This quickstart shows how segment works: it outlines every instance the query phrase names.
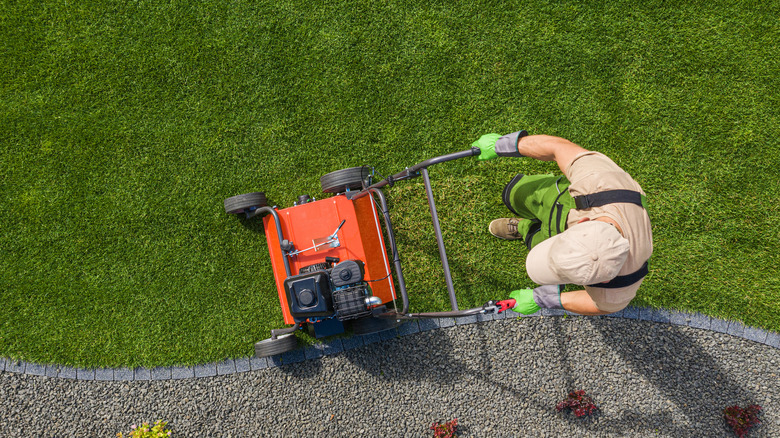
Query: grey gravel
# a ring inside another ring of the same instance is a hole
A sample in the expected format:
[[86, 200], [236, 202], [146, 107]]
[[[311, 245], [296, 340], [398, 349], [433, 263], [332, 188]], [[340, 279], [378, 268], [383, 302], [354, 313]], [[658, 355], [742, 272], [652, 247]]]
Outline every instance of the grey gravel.
[[[625, 314], [622, 318], [557, 316], [499, 319], [466, 325], [448, 321], [443, 328], [433, 328], [427, 323], [398, 329], [403, 337], [380, 335], [358, 341], [346, 339], [319, 348], [337, 349], [331, 354], [302, 353], [272, 360], [238, 360], [215, 367], [176, 368], [167, 380], [155, 380], [158, 370], [138, 381], [105, 381], [105, 372], [96, 372], [92, 381], [0, 371], [0, 437], [115, 437], [117, 432], [129, 432], [132, 425], [164, 418], [176, 437], [312, 436], [317, 437], [430, 437], [432, 421], [458, 419], [462, 437], [558, 437], [571, 436], [604, 437], [734, 437], [720, 415], [724, 406], [760, 404], [764, 409], [761, 426], [752, 430], [748, 437], [779, 437], [780, 429], [780, 349], [767, 345], [721, 332], [628, 318]], [[554, 409], [569, 391], [583, 389], [595, 400], [600, 412], [584, 419]], [[85, 370], [60, 370], [60, 375], [76, 374]]]

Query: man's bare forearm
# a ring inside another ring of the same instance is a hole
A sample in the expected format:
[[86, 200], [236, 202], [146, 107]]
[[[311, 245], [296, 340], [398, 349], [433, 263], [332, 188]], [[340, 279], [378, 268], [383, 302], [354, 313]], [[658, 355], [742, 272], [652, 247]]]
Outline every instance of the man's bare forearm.
[[562, 306], [566, 310], [583, 315], [602, 315], [611, 313], [599, 309], [586, 290], [577, 290], [579, 291], [574, 291], [562, 293], [560, 297]]
[[566, 139], [558, 137], [546, 135], [531, 135], [519, 139], [517, 144], [519, 153], [524, 156], [543, 161], [556, 161], [563, 172], [577, 155], [587, 150]]

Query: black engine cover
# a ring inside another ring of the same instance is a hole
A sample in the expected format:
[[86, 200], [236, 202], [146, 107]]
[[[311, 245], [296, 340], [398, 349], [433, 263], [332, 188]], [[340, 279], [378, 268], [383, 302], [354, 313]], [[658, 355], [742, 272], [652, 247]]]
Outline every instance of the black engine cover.
[[296, 318], [319, 317], [328, 317], [334, 315], [329, 277], [327, 271], [317, 271], [289, 277], [284, 281], [284, 284], [291, 315]]
[[364, 270], [364, 266], [363, 262], [356, 260], [347, 260], [336, 265], [331, 272], [331, 279], [333, 286], [337, 288], [339, 287], [351, 285], [363, 282]]

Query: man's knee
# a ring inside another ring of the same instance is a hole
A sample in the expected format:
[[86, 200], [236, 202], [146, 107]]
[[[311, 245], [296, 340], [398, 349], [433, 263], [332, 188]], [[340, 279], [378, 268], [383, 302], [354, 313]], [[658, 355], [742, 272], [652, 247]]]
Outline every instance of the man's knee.
[[519, 174], [514, 177], [510, 181], [505, 187], [502, 193], [502, 199], [506, 207], [515, 215], [520, 216], [520, 215], [512, 205], [511, 200], [511, 190], [524, 176], [523, 174]]

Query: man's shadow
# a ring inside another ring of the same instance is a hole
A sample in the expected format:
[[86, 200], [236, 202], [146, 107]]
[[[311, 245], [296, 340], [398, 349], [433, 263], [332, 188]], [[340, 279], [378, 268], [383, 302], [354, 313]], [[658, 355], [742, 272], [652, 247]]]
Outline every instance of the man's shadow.
[[[686, 424], [680, 424], [670, 410], [660, 406], [650, 411], [643, 407], [627, 405], [621, 409], [618, 418], [611, 417], [606, 421], [595, 421], [604, 414], [597, 413], [589, 420], [561, 414], [555, 418], [567, 422], [572, 429], [601, 434], [628, 436], [639, 431], [659, 431], [669, 436], [699, 436], [712, 428], [712, 424], [703, 423], [701, 414], [733, 404], [747, 405], [755, 402], [755, 396], [726, 373], [693, 337], [679, 327], [634, 320], [588, 316], [587, 321], [600, 335], [608, 350], [617, 354], [627, 368], [638, 374], [687, 418]], [[447, 386], [459, 378], [475, 378], [515, 399], [518, 405], [527, 404], [534, 410], [550, 412], [558, 401], [531, 388], [502, 380], [494, 370], [495, 366], [506, 366], [490, 357], [501, 350], [512, 349], [512, 339], [499, 339], [487, 334], [482, 325], [476, 324], [473, 345], [482, 346], [475, 349], [453, 345], [450, 337], [438, 330], [411, 335], [395, 340], [390, 349], [402, 349], [409, 354], [393, 354], [390, 361], [384, 355], [368, 354], [361, 349], [346, 352], [346, 357], [352, 364], [377, 377], [391, 382], [404, 381], [428, 381]], [[548, 317], [526, 336], [542, 338], [553, 337], [541, 353], [550, 363], [541, 370], [529, 367], [514, 371], [518, 376], [532, 372], [551, 373], [549, 378], [563, 379], [561, 399], [569, 392], [581, 389], [576, 384], [588, 379], [599, 380], [599, 375], [585, 376], [577, 373], [575, 364], [585, 353], [576, 351], [572, 338], [578, 334], [566, 331], [567, 320], [561, 317]], [[624, 393], [632, 390], [629, 385], [615, 390]], [[371, 348], [388, 348], [378, 343]], [[605, 373], [617, 371], [605, 369]]]
[[[675, 404], [674, 408], [681, 411], [691, 424], [686, 426], [678, 425], [680, 436], [695, 436], [708, 428], [703, 422], [702, 412], [710, 412], [734, 404], [747, 405], [755, 403], [756, 395], [733, 379], [687, 330], [680, 326], [642, 321], [603, 317], [591, 319], [592, 326], [600, 333], [605, 344], [636, 372], [652, 384], [654, 388]], [[629, 409], [625, 413], [625, 425], [638, 424], [639, 419], [669, 428], [663, 414], [659, 419], [657, 413], [642, 413]]]

